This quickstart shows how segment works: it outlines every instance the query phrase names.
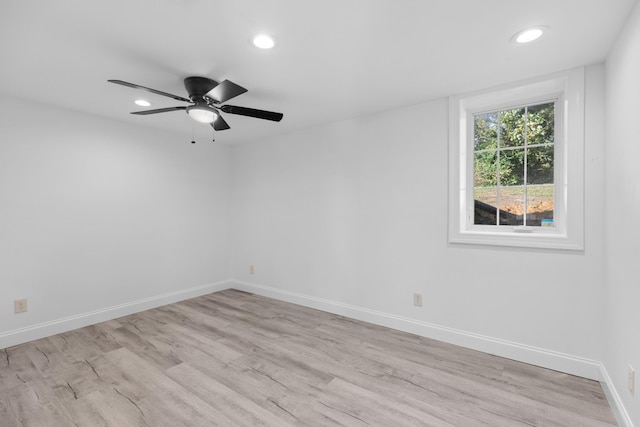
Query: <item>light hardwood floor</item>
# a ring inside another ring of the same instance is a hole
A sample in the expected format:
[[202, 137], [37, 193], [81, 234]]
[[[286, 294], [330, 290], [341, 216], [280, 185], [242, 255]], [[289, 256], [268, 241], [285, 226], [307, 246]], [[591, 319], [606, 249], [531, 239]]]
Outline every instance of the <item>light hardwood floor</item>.
[[9, 348], [0, 351], [0, 426], [243, 426], [256, 425], [285, 426], [366, 425], [389, 426], [608, 426], [616, 424], [599, 383], [330, 314], [234, 290], [227, 290]]

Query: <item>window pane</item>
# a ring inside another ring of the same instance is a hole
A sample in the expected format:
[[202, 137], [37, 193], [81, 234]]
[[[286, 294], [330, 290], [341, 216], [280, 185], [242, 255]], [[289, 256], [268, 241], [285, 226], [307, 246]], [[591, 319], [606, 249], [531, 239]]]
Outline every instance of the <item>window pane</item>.
[[527, 124], [527, 136], [529, 145], [550, 143], [554, 143], [554, 103], [547, 103], [534, 106], [528, 107]]
[[502, 186], [524, 185], [524, 157], [525, 149], [515, 149], [513, 150], [500, 150], [500, 166], [499, 170], [500, 184]]
[[551, 185], [547, 186], [531, 186], [527, 187], [527, 226], [553, 226], [554, 212], [554, 187]]
[[477, 153], [474, 156], [474, 187], [493, 187], [497, 186], [497, 151]]
[[499, 195], [500, 225], [523, 225], [524, 201], [524, 187], [500, 187]]
[[497, 187], [491, 188], [478, 188], [474, 189], [474, 224], [489, 225], [497, 225]]
[[525, 108], [519, 108], [517, 109], [507, 110], [499, 112], [500, 124], [500, 147], [507, 147], [524, 146], [524, 140], [525, 114]]
[[554, 184], [554, 146], [544, 146], [527, 149], [527, 184], [531, 185], [540, 184]]
[[483, 114], [474, 116], [474, 150], [494, 149], [497, 148], [497, 139], [498, 117], [498, 113], [490, 113], [488, 114]]
[[553, 197], [554, 169], [554, 102], [482, 114], [474, 115], [474, 216], [473, 223], [479, 225], [522, 226], [552, 226], [554, 215]]

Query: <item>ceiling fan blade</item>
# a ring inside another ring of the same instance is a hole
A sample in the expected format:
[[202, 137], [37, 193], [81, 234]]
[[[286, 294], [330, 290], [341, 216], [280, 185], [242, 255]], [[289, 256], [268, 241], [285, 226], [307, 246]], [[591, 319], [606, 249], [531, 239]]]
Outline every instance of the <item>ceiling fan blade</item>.
[[234, 114], [257, 118], [279, 122], [283, 118], [283, 114], [281, 113], [267, 111], [237, 106], [225, 105], [219, 108], [225, 113]]
[[107, 80], [109, 82], [129, 87], [136, 89], [140, 89], [156, 94], [172, 98], [176, 100], [187, 102], [191, 102], [190, 100], [179, 96], [164, 92], [153, 89], [135, 84], [127, 82], [120, 80]]
[[228, 80], [224, 80], [208, 92], [207, 96], [211, 98], [218, 103], [222, 103], [248, 91], [246, 89]]
[[226, 121], [224, 120], [220, 114], [218, 114], [215, 120], [211, 124], [214, 130], [219, 131], [230, 129], [230, 127]]
[[187, 106], [177, 106], [175, 107], [171, 107], [158, 109], [150, 110], [139, 111], [131, 112], [131, 114], [138, 115], [147, 115], [160, 113], [173, 111], [182, 110], [186, 110]]

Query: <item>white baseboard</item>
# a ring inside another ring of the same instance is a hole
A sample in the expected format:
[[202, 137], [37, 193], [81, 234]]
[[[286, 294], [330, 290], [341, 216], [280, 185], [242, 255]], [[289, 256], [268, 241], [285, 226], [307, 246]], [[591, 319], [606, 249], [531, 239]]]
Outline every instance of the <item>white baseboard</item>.
[[230, 287], [264, 296], [305, 306], [391, 328], [499, 356], [594, 380], [600, 380], [601, 374], [601, 366], [600, 362], [580, 357], [487, 336], [482, 335], [369, 309], [261, 285], [232, 279]]
[[163, 294], [123, 304], [63, 318], [10, 331], [0, 334], [0, 349], [9, 347], [34, 340], [79, 328], [124, 316], [168, 304], [227, 289], [230, 287], [230, 281], [225, 280], [218, 282], [204, 285], [178, 291]]
[[600, 380], [603, 390], [611, 408], [614, 413], [617, 422], [619, 426], [628, 427], [634, 427], [634, 425], [614, 385], [604, 365], [600, 363]]

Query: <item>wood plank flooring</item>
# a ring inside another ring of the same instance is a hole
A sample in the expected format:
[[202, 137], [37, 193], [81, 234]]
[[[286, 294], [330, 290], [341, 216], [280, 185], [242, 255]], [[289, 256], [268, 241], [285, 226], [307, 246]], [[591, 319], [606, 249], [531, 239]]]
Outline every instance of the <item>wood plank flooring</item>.
[[0, 425], [4, 427], [23, 426], [254, 426], [369, 426], [611, 426], [616, 424], [599, 383], [381, 327], [239, 291], [227, 290], [1, 350], [0, 355]]

